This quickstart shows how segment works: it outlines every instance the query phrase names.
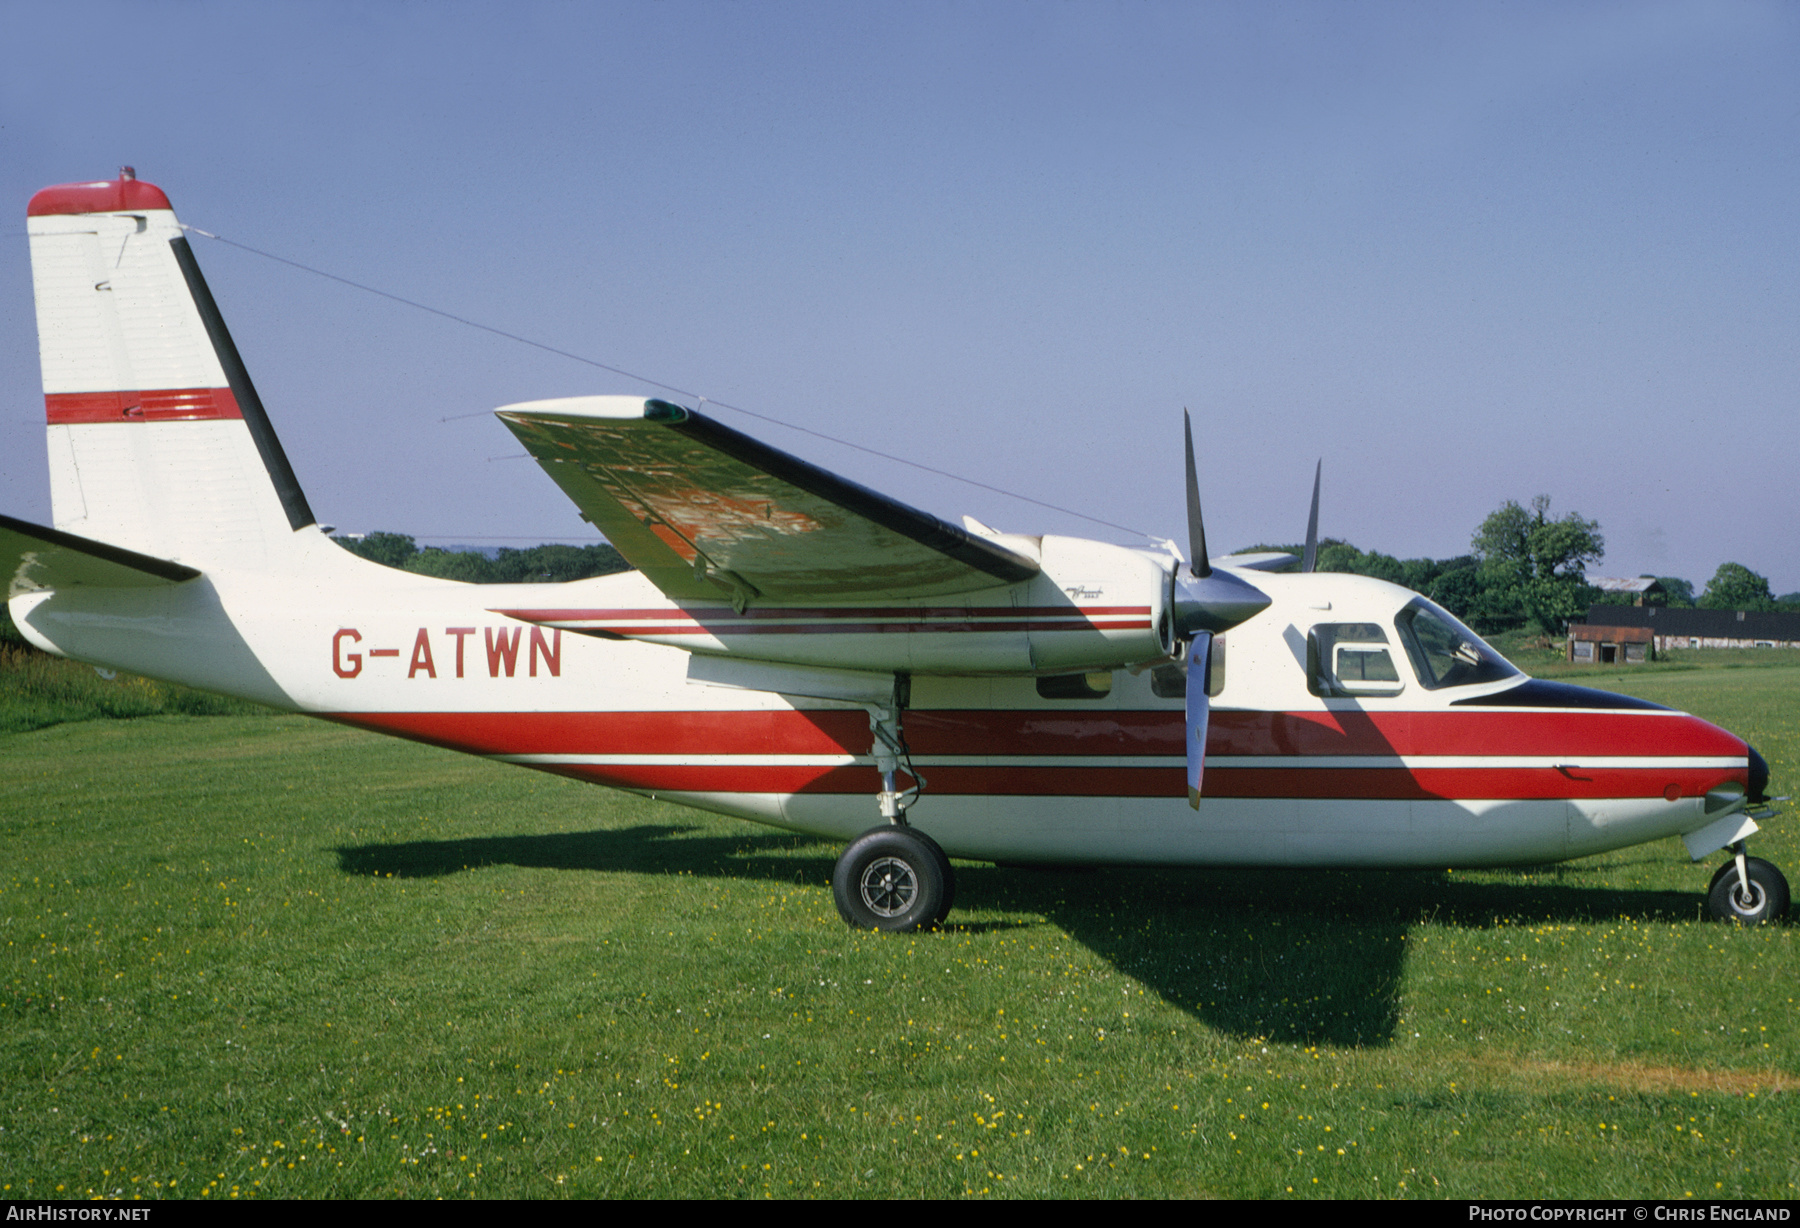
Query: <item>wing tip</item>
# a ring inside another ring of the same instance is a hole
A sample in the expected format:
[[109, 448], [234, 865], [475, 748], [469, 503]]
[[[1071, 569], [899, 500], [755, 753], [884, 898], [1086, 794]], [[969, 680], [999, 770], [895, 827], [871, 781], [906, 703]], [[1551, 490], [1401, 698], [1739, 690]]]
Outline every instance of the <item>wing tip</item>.
[[677, 421], [682, 419], [661, 416], [671, 409], [684, 416], [689, 412], [664, 402], [639, 397], [611, 395], [590, 395], [538, 400], [509, 404], [498, 408], [493, 413], [507, 421], [525, 421], [540, 418], [634, 421], [638, 420]]

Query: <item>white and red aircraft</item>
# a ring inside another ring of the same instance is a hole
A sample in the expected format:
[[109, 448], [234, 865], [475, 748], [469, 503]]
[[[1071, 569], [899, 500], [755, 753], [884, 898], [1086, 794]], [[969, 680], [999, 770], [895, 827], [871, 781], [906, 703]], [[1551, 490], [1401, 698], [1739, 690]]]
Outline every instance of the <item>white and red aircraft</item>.
[[511, 405], [498, 416], [637, 571], [565, 584], [480, 586], [421, 577], [360, 560], [318, 527], [163, 191], [128, 177], [43, 189], [29, 207], [55, 529], [0, 517], [11, 614], [25, 636], [47, 651], [849, 843], [833, 874], [837, 905], [849, 923], [899, 931], [938, 923], [952, 904], [951, 856], [1004, 862], [1218, 866], [1467, 867], [1550, 862], [1679, 835], [1695, 860], [1731, 848], [1708, 894], [1715, 915], [1759, 923], [1787, 909], [1788, 885], [1774, 866], [1743, 854], [1768, 769], [1742, 740], [1697, 718], [1626, 697], [1527, 678], [1439, 606], [1391, 583], [1311, 571], [1317, 509], [1301, 574], [1268, 573], [1268, 558], [1207, 560], [1189, 438], [1189, 554], [951, 525], [665, 401], [597, 396]]

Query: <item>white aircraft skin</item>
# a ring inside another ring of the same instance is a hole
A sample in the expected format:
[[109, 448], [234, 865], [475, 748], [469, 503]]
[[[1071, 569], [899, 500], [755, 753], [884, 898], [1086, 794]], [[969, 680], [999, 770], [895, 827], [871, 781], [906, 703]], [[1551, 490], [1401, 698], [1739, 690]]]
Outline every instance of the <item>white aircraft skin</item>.
[[[602, 396], [508, 407], [500, 413], [585, 511], [641, 478], [714, 517], [711, 555], [675, 517], [610, 520], [601, 527], [645, 570], [565, 584], [469, 585], [384, 568], [344, 552], [313, 521], [160, 190], [131, 178], [45, 189], [29, 210], [47, 409], [55, 529], [0, 521], [13, 619], [32, 642], [50, 652], [793, 830], [850, 841], [887, 818], [929, 835], [949, 856], [1019, 863], [1437, 868], [1546, 863], [1681, 835], [1695, 860], [1732, 845], [1742, 920], [1770, 919], [1786, 906], [1786, 885], [1766, 862], [1743, 858], [1753, 754], [1742, 740], [1695, 717], [1616, 696], [1527, 679], [1418, 594], [1369, 578], [1214, 567], [1268, 600], [1214, 639], [1203, 785], [1196, 807], [1188, 798], [1180, 562], [1171, 550], [1134, 550], [1079, 539], [1001, 535], [975, 525], [948, 547], [911, 528], [825, 559], [836, 571], [797, 570], [848, 505], [847, 533], [875, 532], [899, 513], [858, 487], [752, 505], [654, 457], [632, 471], [618, 449], [657, 445], [671, 421], [729, 449], [757, 446], [661, 402]], [[749, 459], [801, 484], [778, 453], [738, 453], [718, 462], [724, 483]], [[939, 906], [872, 917], [886, 929], [935, 923], [949, 904]], [[559, 470], [562, 449], [592, 448], [599, 460]], [[882, 730], [911, 752], [882, 751]]]

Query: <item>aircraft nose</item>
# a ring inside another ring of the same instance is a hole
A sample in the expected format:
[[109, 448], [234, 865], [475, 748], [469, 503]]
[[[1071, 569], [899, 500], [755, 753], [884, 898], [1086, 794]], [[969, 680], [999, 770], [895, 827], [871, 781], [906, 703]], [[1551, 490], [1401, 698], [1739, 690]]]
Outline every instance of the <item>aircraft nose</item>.
[[1748, 795], [1746, 801], [1752, 804], [1768, 802], [1767, 789], [1770, 777], [1769, 765], [1756, 749], [1746, 743], [1749, 766]]

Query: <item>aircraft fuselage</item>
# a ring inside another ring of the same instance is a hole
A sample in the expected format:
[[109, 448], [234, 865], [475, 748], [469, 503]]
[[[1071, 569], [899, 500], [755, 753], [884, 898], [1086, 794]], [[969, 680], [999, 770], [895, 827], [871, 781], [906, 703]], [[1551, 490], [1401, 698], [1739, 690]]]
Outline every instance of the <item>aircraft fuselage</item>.
[[[1550, 862], [1691, 832], [1742, 806], [1748, 752], [1739, 738], [1687, 714], [1519, 676], [1427, 691], [1395, 645], [1390, 695], [1323, 696], [1308, 669], [1307, 638], [1317, 625], [1375, 627], [1397, 642], [1393, 619], [1416, 595], [1375, 580], [1318, 574], [1255, 577], [1274, 605], [1220, 639], [1202, 805], [1189, 809], [1184, 786], [1183, 697], [1159, 693], [1155, 669], [1094, 671], [1108, 686], [1047, 699], [1033, 676], [913, 674], [902, 723], [913, 766], [926, 783], [908, 816], [954, 856], [1024, 863], [1446, 867]], [[366, 564], [321, 538], [311, 548], [331, 569], [355, 573], [354, 599], [330, 582], [298, 591], [268, 575], [223, 573], [151, 593], [76, 589], [14, 601], [14, 618], [40, 645], [84, 660], [223, 691], [369, 729], [821, 836], [850, 838], [876, 821], [870, 799], [879, 786], [863, 704], [714, 686], [690, 679], [688, 650], [520, 621], [499, 611], [576, 612], [601, 622], [610, 610], [653, 630], [693, 616], [633, 573], [568, 584], [478, 586], [426, 579]], [[924, 623], [920, 637], [1015, 637], [1016, 626], [975, 618]]]

